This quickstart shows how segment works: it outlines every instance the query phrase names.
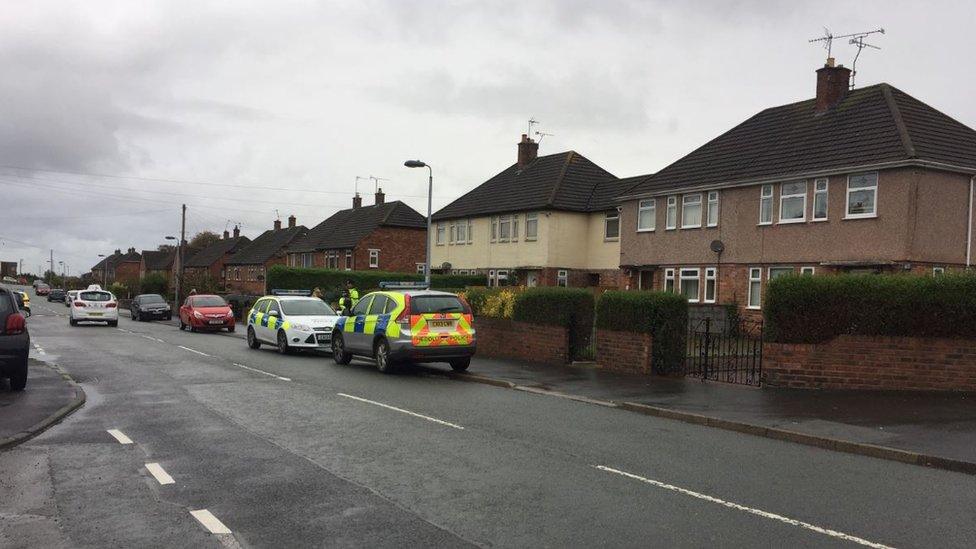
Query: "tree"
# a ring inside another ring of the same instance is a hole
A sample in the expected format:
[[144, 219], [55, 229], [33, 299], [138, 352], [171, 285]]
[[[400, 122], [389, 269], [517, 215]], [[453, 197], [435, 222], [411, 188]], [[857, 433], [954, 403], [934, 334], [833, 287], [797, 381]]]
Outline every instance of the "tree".
[[184, 251], [184, 257], [189, 258], [201, 250], [221, 240], [219, 235], [211, 231], [201, 231], [194, 236], [186, 245]]
[[161, 244], [157, 247], [157, 251], [171, 252], [175, 250], [177, 248], [173, 245], [169, 244]]

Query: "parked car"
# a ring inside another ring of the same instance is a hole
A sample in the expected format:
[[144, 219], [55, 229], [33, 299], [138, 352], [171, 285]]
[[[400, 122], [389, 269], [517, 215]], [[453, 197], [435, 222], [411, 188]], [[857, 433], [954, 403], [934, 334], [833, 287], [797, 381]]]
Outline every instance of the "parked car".
[[69, 324], [76, 327], [79, 322], [105, 322], [110, 326], [118, 326], [118, 304], [114, 295], [110, 292], [101, 289], [100, 285], [92, 285], [86, 290], [80, 291], [77, 297], [72, 303], [69, 315]]
[[172, 312], [170, 306], [161, 295], [155, 294], [142, 294], [135, 297], [130, 304], [131, 317], [133, 321], [142, 321], [156, 319], [172, 320]]
[[51, 289], [47, 295], [47, 302], [54, 302], [63, 301], [65, 297], [65, 292], [63, 289], [55, 288], [56, 289]]
[[18, 305], [21, 311], [25, 312], [27, 317], [31, 317], [31, 310], [29, 294], [23, 291], [13, 290], [13, 292], [18, 301]]
[[50, 290], [50, 286], [45, 283], [41, 282], [35, 282], [35, 292], [37, 296], [45, 296], [49, 294]]
[[64, 299], [64, 304], [68, 307], [70, 307], [71, 303], [77, 298], [78, 290], [71, 290], [66, 292]]
[[179, 310], [180, 330], [188, 328], [193, 332], [204, 330], [213, 330], [218, 331], [226, 328], [228, 332], [235, 332], [235, 319], [231, 308], [222, 297], [215, 295], [195, 295], [187, 298]]
[[13, 290], [0, 285], [0, 377], [8, 378], [12, 390], [21, 391], [26, 387], [28, 372], [28, 359], [30, 344], [30, 340], [25, 317], [20, 311]]
[[247, 344], [252, 349], [257, 349], [263, 344], [275, 345], [279, 353], [288, 354], [300, 349], [313, 349], [330, 350], [333, 327], [340, 317], [333, 309], [319, 298], [296, 296], [283, 296], [271, 297], [267, 296], [258, 300], [249, 312], [246, 322], [247, 326]]
[[9, 276], [4, 276], [1, 281], [5, 284], [9, 284], [14, 285], [18, 284], [18, 280], [13, 277]]
[[446, 292], [426, 290], [381, 291], [368, 294], [359, 300], [347, 316], [343, 316], [337, 321], [332, 338], [333, 359], [339, 364], [348, 364], [355, 355], [373, 357], [380, 372], [389, 373], [398, 362], [448, 362], [455, 371], [463, 371], [467, 369], [476, 350], [476, 343], [472, 312], [467, 303], [457, 295]]

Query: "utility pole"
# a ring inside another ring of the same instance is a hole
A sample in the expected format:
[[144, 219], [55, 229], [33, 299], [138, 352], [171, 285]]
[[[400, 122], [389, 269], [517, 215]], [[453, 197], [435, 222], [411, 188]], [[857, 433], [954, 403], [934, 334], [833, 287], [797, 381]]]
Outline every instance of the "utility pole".
[[[52, 278], [54, 274], [53, 265], [54, 265], [53, 258], [53, 249], [51, 249], [50, 252], [50, 257], [49, 261], [50, 267], [49, 271], [52, 273]], [[50, 280], [47, 282], [51, 282]]]
[[177, 257], [178, 265], [175, 283], [175, 303], [178, 309], [180, 305], [181, 284], [183, 273], [183, 244], [185, 240], [186, 205], [182, 204], [182, 214], [180, 238], [178, 245], [178, 250]]

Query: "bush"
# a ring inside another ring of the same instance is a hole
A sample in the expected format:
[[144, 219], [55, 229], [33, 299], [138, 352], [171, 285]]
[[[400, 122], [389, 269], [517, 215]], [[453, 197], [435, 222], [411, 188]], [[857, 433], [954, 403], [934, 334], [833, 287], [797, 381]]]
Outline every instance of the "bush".
[[569, 329], [570, 358], [579, 357], [583, 350], [589, 346], [592, 334], [594, 313], [594, 298], [592, 293], [585, 289], [553, 287], [551, 288], [529, 288], [516, 293], [512, 314], [512, 318], [517, 321], [548, 325], [564, 326]]
[[169, 282], [166, 276], [160, 273], [150, 273], [141, 279], [139, 293], [144, 294], [158, 294], [162, 296], [167, 296], [169, 292]]
[[764, 304], [765, 338], [769, 341], [787, 343], [813, 343], [825, 341], [842, 334], [956, 338], [976, 339], [976, 276], [969, 274], [952, 274], [936, 277], [901, 275], [854, 275], [776, 278], [768, 286]]
[[479, 316], [510, 319], [513, 317], [515, 298], [518, 288], [496, 288], [474, 287], [458, 292], [469, 304], [475, 317]]
[[[361, 295], [379, 289], [379, 283], [385, 281], [423, 281], [423, 275], [408, 273], [397, 273], [378, 271], [351, 271], [290, 267], [278, 265], [272, 267], [268, 274], [267, 285], [269, 289], [310, 289], [319, 288], [328, 302], [337, 301], [346, 280], [351, 280]], [[479, 275], [435, 275], [431, 277], [432, 288], [437, 289], [463, 288], [468, 286], [483, 285], [486, 277]]]
[[651, 334], [653, 338], [652, 357], [652, 365], [656, 372], [664, 374], [679, 371], [685, 358], [688, 317], [688, 301], [683, 296], [670, 292], [645, 292], [607, 291], [598, 300], [596, 310], [596, 323], [598, 328], [610, 330]]
[[128, 287], [126, 285], [119, 282], [114, 282], [108, 287], [108, 291], [115, 295], [119, 299], [126, 299], [130, 298]]

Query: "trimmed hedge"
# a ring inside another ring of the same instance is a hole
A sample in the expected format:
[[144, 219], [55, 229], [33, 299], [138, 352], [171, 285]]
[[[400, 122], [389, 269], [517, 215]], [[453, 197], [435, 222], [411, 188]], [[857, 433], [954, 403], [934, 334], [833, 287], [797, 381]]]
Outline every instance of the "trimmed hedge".
[[[423, 275], [408, 273], [398, 273], [379, 271], [351, 271], [311, 268], [302, 268], [277, 265], [269, 270], [267, 285], [269, 289], [309, 289], [320, 288], [328, 302], [337, 300], [346, 280], [352, 280], [361, 295], [367, 292], [379, 289], [379, 283], [385, 281], [423, 281]], [[482, 275], [440, 275], [434, 274], [431, 279], [432, 287], [436, 289], [451, 289], [484, 284], [486, 280]]]
[[523, 290], [516, 294], [512, 318], [517, 321], [540, 324], [561, 326], [569, 328], [570, 350], [570, 358], [577, 358], [584, 349], [590, 345], [594, 316], [594, 298], [592, 293], [585, 289], [555, 287], [543, 288], [537, 287]]
[[688, 303], [686, 297], [670, 292], [650, 292], [606, 291], [597, 302], [596, 313], [597, 327], [601, 329], [640, 333], [649, 333], [653, 336], [652, 363], [655, 371], [664, 374], [679, 371], [685, 358], [688, 317]]
[[520, 287], [489, 288], [485, 287], [470, 287], [458, 293], [468, 302], [475, 317], [481, 316], [511, 319], [514, 312], [514, 303], [516, 294], [520, 291]]
[[906, 275], [852, 275], [778, 278], [770, 282], [766, 292], [764, 310], [766, 341], [785, 343], [814, 343], [826, 341], [842, 334], [976, 339], [976, 276], [969, 274], [951, 274], [935, 277]]

